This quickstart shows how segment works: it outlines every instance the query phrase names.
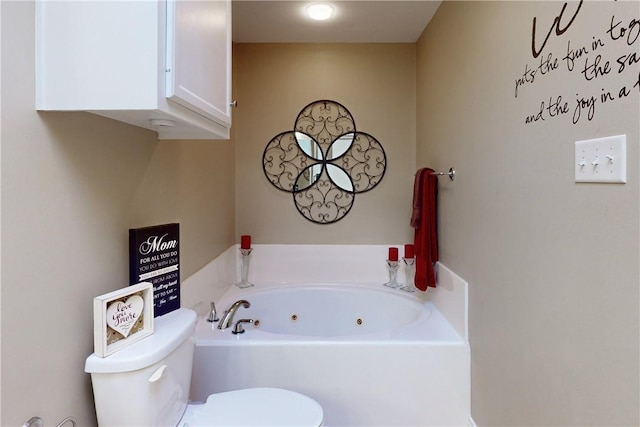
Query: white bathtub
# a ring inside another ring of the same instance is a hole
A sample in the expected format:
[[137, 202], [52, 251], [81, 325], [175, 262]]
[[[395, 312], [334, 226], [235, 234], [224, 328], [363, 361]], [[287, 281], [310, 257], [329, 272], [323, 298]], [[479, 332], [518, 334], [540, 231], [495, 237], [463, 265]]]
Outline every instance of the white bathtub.
[[388, 426], [467, 425], [469, 415], [469, 346], [432, 304], [400, 291], [372, 285], [305, 284], [258, 286], [243, 291], [233, 287], [217, 305], [222, 311], [241, 298], [252, 303], [249, 309], [240, 308], [234, 319], [248, 318], [258, 321], [258, 326], [246, 325], [244, 334], [232, 335], [232, 327], [222, 332], [203, 318], [197, 324], [191, 399], [203, 402], [209, 394], [247, 387], [265, 386], [282, 387], [306, 394], [317, 400], [324, 408], [326, 426]]

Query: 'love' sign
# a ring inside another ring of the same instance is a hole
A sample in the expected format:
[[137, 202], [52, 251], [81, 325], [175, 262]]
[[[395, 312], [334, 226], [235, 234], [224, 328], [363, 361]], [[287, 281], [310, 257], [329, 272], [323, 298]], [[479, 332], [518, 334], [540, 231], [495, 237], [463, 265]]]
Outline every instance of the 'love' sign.
[[138, 295], [132, 295], [124, 301], [116, 301], [110, 304], [107, 308], [107, 325], [117, 332], [121, 334], [126, 338], [130, 334], [131, 330], [142, 313], [144, 306], [144, 301], [142, 297]]

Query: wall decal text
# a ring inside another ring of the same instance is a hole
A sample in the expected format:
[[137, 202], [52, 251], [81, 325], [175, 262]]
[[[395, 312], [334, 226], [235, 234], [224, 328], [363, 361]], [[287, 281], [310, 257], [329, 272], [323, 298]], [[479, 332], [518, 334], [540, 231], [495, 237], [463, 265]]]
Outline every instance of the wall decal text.
[[565, 26], [561, 28], [561, 23], [563, 16], [568, 4], [565, 2], [561, 10], [559, 15], [556, 16], [540, 48], [541, 49], [536, 49], [536, 39], [537, 17], [533, 17], [532, 32], [532, 43], [531, 45], [533, 58], [537, 58], [541, 54], [553, 31], [555, 25], [555, 33], [557, 37], [565, 33], [573, 23], [579, 12], [582, 6], [583, 0], [580, 1], [576, 9], [569, 22]]
[[[514, 98], [535, 92], [531, 89], [541, 81], [556, 78], [565, 81], [570, 78], [582, 88], [578, 93], [558, 93], [544, 96], [531, 107], [523, 119], [527, 125], [565, 117], [575, 125], [582, 122], [592, 121], [601, 109], [607, 105], [614, 104], [626, 98], [640, 94], [640, 16], [633, 17], [611, 14], [593, 26], [595, 32], [586, 40], [566, 39], [566, 49], [560, 52], [548, 52], [542, 53], [554, 29], [557, 36], [564, 34], [574, 22], [583, 3], [582, 0], [566, 25], [563, 17], [567, 6], [566, 2], [554, 20], [546, 36], [537, 49], [536, 32], [537, 19], [533, 18], [532, 45], [532, 55], [539, 60], [534, 64], [526, 63], [522, 74], [514, 78]], [[592, 7], [596, 3], [585, 3]]]

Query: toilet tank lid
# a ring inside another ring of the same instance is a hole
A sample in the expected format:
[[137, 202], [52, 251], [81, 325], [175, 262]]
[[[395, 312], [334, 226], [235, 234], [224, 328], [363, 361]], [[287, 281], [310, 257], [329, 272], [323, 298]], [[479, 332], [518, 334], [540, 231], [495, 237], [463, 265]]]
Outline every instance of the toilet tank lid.
[[194, 333], [197, 317], [196, 313], [191, 309], [181, 308], [167, 314], [154, 319], [154, 332], [149, 336], [104, 358], [98, 357], [95, 353], [86, 358], [85, 373], [108, 373], [127, 372], [145, 368], [161, 360], [167, 356]]

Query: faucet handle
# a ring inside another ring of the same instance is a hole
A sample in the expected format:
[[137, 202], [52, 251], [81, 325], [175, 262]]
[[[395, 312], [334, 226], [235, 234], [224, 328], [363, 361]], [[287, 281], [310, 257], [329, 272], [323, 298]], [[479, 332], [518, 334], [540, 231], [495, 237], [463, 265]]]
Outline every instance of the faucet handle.
[[235, 335], [244, 333], [245, 331], [242, 324], [245, 323], [253, 324], [255, 320], [251, 319], [240, 319], [235, 323], [234, 328], [232, 332]]
[[210, 304], [210, 311], [209, 316], [207, 320], [209, 322], [216, 322], [220, 320], [217, 314], [215, 303], [212, 301]]

